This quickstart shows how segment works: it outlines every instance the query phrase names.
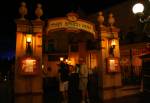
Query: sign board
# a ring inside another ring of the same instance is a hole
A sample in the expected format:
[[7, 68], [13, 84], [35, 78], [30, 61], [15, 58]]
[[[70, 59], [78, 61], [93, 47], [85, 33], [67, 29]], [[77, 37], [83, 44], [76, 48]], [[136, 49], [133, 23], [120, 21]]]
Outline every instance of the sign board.
[[66, 18], [57, 18], [55, 19], [51, 19], [48, 21], [47, 32], [50, 31], [56, 30], [57, 28], [57, 30], [60, 29], [65, 29], [72, 30], [70, 29], [75, 30], [75, 29], [78, 30], [82, 30], [90, 33], [94, 35], [95, 38], [95, 25], [90, 22], [84, 20], [78, 19], [75, 21], [71, 21]]
[[107, 73], [113, 73], [120, 72], [120, 66], [118, 58], [107, 58], [107, 64], [106, 62], [107, 66], [106, 64], [107, 69]]
[[28, 75], [26, 76], [31, 75], [37, 75], [38, 74], [39, 66], [39, 60], [35, 58], [27, 57], [23, 58], [21, 58], [19, 64], [19, 74], [22, 75]]

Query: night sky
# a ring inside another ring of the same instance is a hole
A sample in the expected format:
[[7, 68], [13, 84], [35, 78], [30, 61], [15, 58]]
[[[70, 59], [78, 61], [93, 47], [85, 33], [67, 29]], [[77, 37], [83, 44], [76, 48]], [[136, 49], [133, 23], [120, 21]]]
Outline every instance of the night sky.
[[[43, 14], [42, 19], [50, 18], [59, 17], [65, 16], [68, 12], [75, 11], [75, 12], [79, 10], [82, 12], [84, 12], [85, 15], [89, 15], [97, 12], [103, 9], [107, 8], [120, 2], [126, 1], [124, 0], [24, 0], [26, 2], [27, 4], [28, 9], [28, 13], [27, 18], [32, 19], [34, 19], [34, 12], [37, 3], [41, 3], [43, 6], [44, 16]], [[0, 4], [0, 25], [0, 36], [1, 34], [0, 41], [0, 59], [3, 57], [11, 57], [14, 55], [15, 51], [15, 36], [16, 26], [14, 21], [19, 17], [18, 9], [20, 5], [20, 4], [23, 0], [4, 0]]]

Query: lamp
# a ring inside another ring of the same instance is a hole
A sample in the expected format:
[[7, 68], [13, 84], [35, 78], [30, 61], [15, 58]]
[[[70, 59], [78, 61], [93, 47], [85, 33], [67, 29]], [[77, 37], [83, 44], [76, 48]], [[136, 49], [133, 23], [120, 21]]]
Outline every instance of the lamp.
[[136, 14], [138, 13], [143, 14], [144, 9], [144, 5], [142, 3], [138, 3], [134, 5], [132, 9], [133, 13]]
[[134, 4], [132, 9], [133, 13], [137, 15], [139, 19], [139, 23], [138, 28], [139, 26], [138, 30], [138, 33], [140, 33], [144, 34], [143, 37], [142, 41], [143, 40], [147, 42], [149, 42], [150, 38], [150, 11], [149, 13], [150, 9], [150, 0], [143, 0], [142, 4], [141, 2], [139, 2], [135, 4]]
[[116, 41], [113, 37], [110, 41], [110, 42], [109, 46], [110, 44], [109, 50], [109, 54], [114, 57], [114, 50], [116, 45]]
[[115, 48], [116, 43], [115, 39], [112, 39], [111, 42], [111, 48]]
[[112, 27], [110, 27], [110, 33], [108, 41], [109, 39], [108, 43], [109, 47], [109, 55], [112, 57], [114, 57], [114, 51], [116, 44], [116, 39], [114, 33], [112, 31]]
[[71, 60], [67, 59], [65, 59], [65, 63], [68, 64], [72, 65], [70, 64], [72, 63]]
[[31, 44], [32, 40], [32, 35], [30, 34], [26, 34], [26, 52], [28, 55], [32, 54], [32, 48]]
[[[144, 9], [144, 5], [141, 3], [138, 3], [134, 4], [132, 9], [133, 13], [139, 16], [141, 18], [139, 20], [141, 23], [150, 22], [150, 15], [148, 15], [145, 19], [144, 16], [144, 12], [143, 14]], [[149, 1], [150, 3], [150, 0]]]
[[33, 38], [34, 40], [33, 35], [33, 28], [32, 21], [28, 21], [27, 27], [26, 40], [26, 54], [30, 56], [32, 55], [32, 50]]
[[64, 60], [64, 58], [62, 57], [60, 57], [60, 61], [63, 62]]
[[70, 60], [66, 59], [65, 60], [65, 61], [68, 65], [68, 61]]
[[26, 41], [29, 45], [32, 41], [32, 35], [31, 34], [27, 34], [26, 37]]

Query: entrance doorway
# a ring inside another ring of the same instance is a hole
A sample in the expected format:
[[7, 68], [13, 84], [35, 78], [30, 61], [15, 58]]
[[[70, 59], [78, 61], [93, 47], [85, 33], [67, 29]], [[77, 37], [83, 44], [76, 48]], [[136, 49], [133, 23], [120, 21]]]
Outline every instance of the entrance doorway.
[[[59, 65], [58, 65], [62, 60], [66, 62], [68, 64], [75, 67], [77, 63], [78, 64], [79, 64], [81, 59], [85, 61], [89, 71], [94, 71], [95, 68], [96, 70], [98, 66], [97, 59], [98, 61], [97, 50], [97, 43], [95, 29], [95, 25], [87, 21], [82, 20], [77, 18], [77, 14], [73, 14], [71, 13], [67, 15], [67, 18], [62, 18], [51, 20], [48, 21], [47, 31], [45, 35], [44, 34], [43, 45], [43, 62], [44, 68], [46, 72], [45, 71], [44, 83], [43, 81], [44, 86], [43, 87], [45, 86], [44, 91], [49, 91], [50, 87], [55, 84], [51, 81], [55, 81], [57, 89], [50, 89], [57, 91], [56, 94], [58, 92], [59, 88]], [[96, 86], [98, 86], [96, 76], [90, 76], [89, 80], [88, 89], [92, 95], [88, 95], [91, 97], [94, 96], [95, 99], [92, 100], [97, 99], [95, 94], [98, 94], [96, 93], [92, 93], [93, 91], [96, 92], [98, 91]], [[73, 100], [79, 100], [78, 103], [81, 98], [79, 88], [75, 89], [73, 84], [73, 86], [69, 90], [71, 94], [70, 96], [72, 95], [76, 95], [76, 97], [79, 97]], [[70, 76], [69, 80], [70, 84], [69, 85], [75, 81], [77, 85], [79, 80], [73, 80], [75, 79], [79, 79], [79, 76], [76, 78]], [[59, 97], [60, 98], [56, 100], [61, 100], [61, 95], [55, 97]], [[72, 93], [74, 89], [76, 92]], [[76, 18], [77, 19], [70, 19], [72, 18]], [[50, 86], [49, 88], [48, 86], [49, 84]], [[71, 98], [73, 97], [68, 97]]]
[[[59, 75], [58, 70], [59, 72], [59, 68], [58, 64], [60, 63], [60, 58], [64, 58], [62, 59], [67, 62], [70, 65], [75, 66], [75, 65], [80, 63], [80, 59], [84, 59], [89, 70], [89, 74], [90, 73], [95, 70], [98, 64], [97, 61], [97, 49], [96, 42], [92, 35], [93, 34], [88, 33], [84, 31], [76, 32], [68, 32], [61, 30], [60, 30], [53, 32], [49, 32], [49, 34], [47, 34], [46, 39], [44, 42], [45, 50], [43, 56], [44, 54], [43, 60], [44, 58], [43, 64], [44, 62], [45, 67], [47, 70], [46, 76], [45, 76], [43, 84], [44, 84], [44, 91], [54, 94], [53, 93], [57, 95], [53, 95], [46, 93], [45, 94], [45, 99], [43, 100], [51, 101], [50, 98], [50, 96], [52, 100], [62, 100], [59, 90]], [[93, 100], [97, 99], [98, 100], [97, 90], [98, 88], [97, 80], [98, 80], [95, 74], [90, 76], [88, 86], [89, 93], [92, 98], [94, 98]], [[80, 101], [81, 94], [79, 90], [77, 88], [75, 93], [77, 98], [73, 100], [77, 100]], [[70, 81], [77, 81], [72, 77], [70, 77]], [[58, 88], [54, 88], [55, 85]], [[54, 89], [55, 91], [55, 92], [53, 91]], [[56, 102], [57, 101], [53, 102], [56, 103]], [[71, 98], [73, 97], [68, 97]]]
[[53, 77], [58, 75], [58, 65], [60, 61], [60, 58], [63, 58], [68, 64], [73, 65], [79, 64], [79, 60], [82, 59], [84, 59], [85, 60], [87, 65], [89, 69], [93, 69], [96, 68], [97, 64], [97, 53], [96, 42], [94, 38], [93, 39], [93, 35], [87, 32], [82, 31], [78, 32], [67, 32], [63, 30], [57, 30], [59, 31], [49, 32], [46, 36], [44, 42], [44, 49], [43, 56], [44, 54], [43, 61], [44, 59], [43, 63], [45, 68], [51, 68], [51, 73], [49, 73], [49, 76]]

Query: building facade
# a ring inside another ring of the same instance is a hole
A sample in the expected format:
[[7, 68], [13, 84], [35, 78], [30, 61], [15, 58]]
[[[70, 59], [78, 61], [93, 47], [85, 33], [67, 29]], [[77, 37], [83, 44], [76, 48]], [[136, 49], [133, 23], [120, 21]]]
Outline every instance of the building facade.
[[[16, 57], [15, 80], [15, 103], [43, 103], [43, 78], [48, 77], [58, 77], [58, 63], [60, 63], [60, 58], [70, 65], [75, 65], [79, 63], [80, 59], [84, 59], [89, 70], [97, 71], [98, 75], [98, 91], [100, 100], [107, 100], [120, 97], [134, 94], [139, 92], [140, 86], [140, 81], [141, 60], [136, 56], [137, 48], [133, 48], [128, 46], [119, 47], [119, 29], [114, 26], [115, 19], [112, 13], [109, 14], [108, 19], [108, 26], [104, 25], [104, 21], [105, 19], [102, 12], [99, 12], [97, 18], [95, 18], [96, 23], [92, 22], [88, 17], [89, 21], [80, 18], [80, 17], [77, 13], [71, 12], [66, 15], [66, 17], [62, 17], [50, 19], [44, 21], [39, 18], [43, 15], [42, 7], [39, 3], [35, 9], [35, 13], [37, 17], [35, 20], [28, 20], [24, 17], [27, 15], [27, 11], [26, 4], [23, 2], [19, 10], [21, 16], [22, 17], [16, 20], [17, 29], [16, 34]], [[134, 73], [137, 79], [139, 77], [137, 85], [125, 86], [126, 83], [128, 83], [130, 77], [130, 73]], [[135, 68], [135, 72], [129, 70], [134, 66]], [[52, 68], [49, 73], [48, 68]], [[138, 51], [143, 50], [142, 48]], [[131, 59], [131, 54], [133, 56]]]

